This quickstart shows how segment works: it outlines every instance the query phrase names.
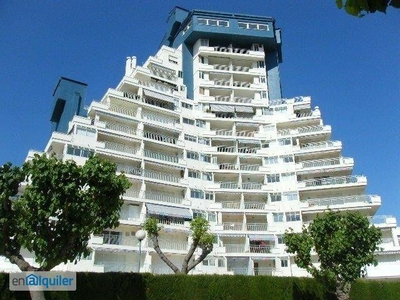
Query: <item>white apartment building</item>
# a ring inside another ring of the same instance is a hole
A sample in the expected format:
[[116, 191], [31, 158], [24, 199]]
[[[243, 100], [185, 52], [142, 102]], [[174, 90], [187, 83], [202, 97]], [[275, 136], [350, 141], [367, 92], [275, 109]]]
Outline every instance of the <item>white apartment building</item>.
[[[65, 160], [71, 159], [83, 164], [92, 152], [117, 163], [117, 172], [124, 172], [132, 184], [124, 196], [119, 227], [106, 231], [102, 236], [93, 236], [90, 243], [91, 255], [75, 264], [63, 265], [61, 269], [103, 272], [114, 271], [137, 272], [140, 264], [140, 271], [161, 274], [173, 272], [158, 258], [148, 237], [143, 240], [139, 256], [139, 242], [134, 236], [148, 216], [156, 217], [163, 229], [160, 233], [160, 246], [170, 259], [179, 266], [189, 247], [189, 221], [200, 215], [210, 221], [212, 232], [218, 237], [213, 252], [191, 273], [196, 274], [235, 274], [289, 276], [307, 276], [306, 272], [295, 265], [293, 255], [286, 253], [282, 235], [289, 227], [297, 231], [327, 209], [360, 211], [383, 231], [382, 251], [377, 252], [378, 267], [368, 267], [368, 277], [389, 277], [400, 276], [400, 233], [395, 218], [390, 216], [373, 216], [381, 204], [380, 196], [365, 194], [367, 177], [352, 174], [354, 159], [342, 156], [342, 142], [330, 139], [331, 127], [324, 124], [318, 107], [312, 107], [310, 97], [282, 98], [278, 66], [281, 60], [280, 32], [271, 18], [175, 8], [171, 13], [168, 22], [169, 29], [157, 54], [149, 57], [142, 66], [137, 65], [135, 57], [128, 57], [125, 74], [117, 87], [108, 90], [101, 100], [92, 102], [86, 116], [75, 109], [84, 105], [79, 101], [56, 98], [52, 121], [58, 123], [70, 102], [74, 107], [65, 132], [58, 131], [56, 125], [44, 152], [56, 155]], [[63, 90], [63, 83], [85, 85], [62, 77], [54, 95]], [[0, 268], [7, 270], [16, 269], [6, 262], [0, 262]]]

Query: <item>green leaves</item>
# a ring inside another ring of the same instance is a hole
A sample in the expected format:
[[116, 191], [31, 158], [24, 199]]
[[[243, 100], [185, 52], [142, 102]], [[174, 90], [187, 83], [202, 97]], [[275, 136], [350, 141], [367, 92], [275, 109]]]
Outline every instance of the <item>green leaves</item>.
[[395, 8], [400, 8], [400, 0], [346, 0], [343, 5], [343, 0], [336, 0], [336, 4], [339, 9], [344, 7], [346, 12], [351, 15], [361, 17], [365, 16], [366, 13], [374, 13], [378, 11], [385, 13], [389, 5]]
[[[381, 239], [381, 234], [380, 230], [370, 225], [368, 219], [359, 212], [344, 212], [346, 213], [328, 211], [328, 212], [317, 216], [307, 229], [305, 227], [301, 233], [295, 233], [289, 230], [284, 236], [285, 242], [287, 246], [287, 252], [296, 254], [295, 262], [298, 266], [306, 269], [315, 277], [326, 282], [334, 283], [340, 282], [342, 288], [352, 283], [361, 276], [363, 268], [367, 265], [376, 264], [374, 254]], [[311, 248], [315, 248], [321, 267], [317, 269], [312, 265], [311, 254]]]
[[150, 236], [158, 236], [158, 233], [161, 229], [162, 228], [158, 226], [158, 222], [156, 218], [147, 218], [144, 224], [143, 223], [143, 227], [147, 232]]
[[[101, 232], [108, 228], [112, 228], [118, 225], [119, 211], [123, 203], [121, 196], [130, 185], [129, 181], [122, 175], [117, 176], [115, 164], [95, 156], [89, 158], [84, 166], [79, 166], [73, 161], [64, 162], [54, 157], [50, 157], [35, 155], [32, 161], [25, 163], [22, 170], [29, 182], [26, 187], [23, 197], [12, 205], [12, 214], [14, 218], [15, 228], [7, 233], [19, 245], [35, 253], [36, 260], [43, 270], [49, 270], [63, 262], [73, 261], [78, 256], [89, 254], [87, 246], [91, 234]], [[18, 177], [18, 184], [23, 180]]]

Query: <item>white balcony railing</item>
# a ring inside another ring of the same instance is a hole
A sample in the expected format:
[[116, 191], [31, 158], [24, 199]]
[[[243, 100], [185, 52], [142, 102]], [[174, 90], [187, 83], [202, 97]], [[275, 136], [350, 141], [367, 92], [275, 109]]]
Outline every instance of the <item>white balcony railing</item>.
[[225, 244], [224, 246], [226, 250], [226, 253], [244, 253], [245, 251], [245, 245], [243, 244]]
[[225, 163], [221, 163], [223, 164], [218, 164], [220, 170], [237, 170], [237, 165], [235, 164]]
[[146, 120], [152, 121], [168, 125], [174, 126], [177, 122], [175, 119], [171, 118], [169, 118], [160, 114], [147, 112], [143, 112], [142, 114], [142, 118]]
[[106, 141], [105, 144], [105, 148], [111, 150], [119, 152], [127, 153], [132, 154], [137, 154], [137, 153], [140, 149], [137, 147], [133, 147], [122, 144]]
[[215, 129], [216, 135], [228, 136], [232, 136], [233, 135], [233, 131], [232, 130], [222, 129], [217, 129], [216, 131]]
[[[179, 242], [160, 241], [159, 241], [159, 244], [161, 249], [176, 250], [180, 250], [185, 251], [188, 249], [188, 245], [187, 243]], [[152, 242], [149, 242], [149, 246], [152, 247], [153, 247]]]
[[335, 197], [328, 198], [308, 199], [307, 202], [308, 202], [310, 207], [313, 206], [323, 206], [340, 205], [344, 205], [348, 203], [371, 203], [371, 196], [369, 195], [353, 195], [355, 196]]
[[243, 223], [233, 222], [223, 222], [223, 229], [225, 230], [238, 231], [242, 231], [243, 229]]
[[221, 190], [222, 189], [238, 189], [239, 186], [238, 182], [219, 182]]
[[240, 209], [241, 205], [240, 206], [240, 202], [227, 201], [223, 201], [222, 203], [221, 201], [222, 207], [222, 208], [229, 209]]
[[261, 165], [255, 164], [249, 164], [245, 165], [240, 165], [240, 170], [251, 171], [258, 171], [260, 166]]
[[271, 251], [272, 246], [254, 245], [250, 245], [250, 252], [253, 253], [270, 253]]
[[252, 203], [244, 203], [244, 205], [245, 209], [249, 209], [264, 210], [266, 205], [267, 204], [258, 202], [254, 202]]
[[174, 156], [162, 153], [149, 150], [145, 149], [144, 152], [144, 156], [150, 158], [165, 161], [173, 163], [178, 163], [179, 159], [177, 156]]
[[242, 188], [242, 189], [251, 190], [257, 190], [261, 189], [263, 184], [258, 182], [246, 182], [241, 184]]
[[129, 116], [134, 117], [136, 117], [137, 111], [135, 110], [120, 106], [112, 105], [109, 108], [110, 111], [112, 111]]
[[185, 198], [174, 196], [176, 195], [165, 194], [167, 193], [151, 192], [146, 192], [145, 195], [146, 199], [158, 201], [163, 202], [165, 202], [177, 204], [181, 204], [184, 199]]
[[179, 182], [181, 178], [177, 176], [172, 175], [169, 173], [160, 172], [146, 169], [146, 170], [143, 171], [144, 175], [144, 177], [150, 178], [158, 180], [166, 181], [170, 182], [177, 183]]
[[352, 176], [332, 177], [315, 179], [307, 180], [300, 182], [304, 183], [306, 187], [315, 186], [332, 185], [336, 185], [354, 183], [360, 183], [364, 181], [365, 183], [365, 177], [363, 176]]
[[134, 189], [136, 190], [130, 189], [128, 189], [123, 195], [124, 197], [139, 198], [140, 193], [139, 189]]
[[394, 224], [395, 220], [395, 217], [391, 215], [374, 215], [376, 216], [369, 217], [370, 223], [376, 225], [382, 224], [386, 224], [390, 223], [387, 221], [393, 221]]
[[107, 122], [105, 125], [106, 128], [112, 130], [120, 132], [123, 132], [131, 135], [135, 135], [135, 133], [136, 133], [134, 129], [128, 126], [123, 125], [121, 124], [111, 123]]
[[166, 135], [156, 133], [147, 131], [144, 131], [143, 134], [144, 137], [147, 138], [158, 141], [172, 144], [176, 144], [177, 142], [177, 138]]
[[137, 168], [121, 164], [117, 164], [117, 172], [124, 172], [125, 174], [129, 174], [134, 175], [141, 176], [143, 171], [141, 168]]
[[267, 231], [268, 229], [268, 224], [264, 223], [247, 223], [247, 230], [250, 231]]
[[339, 141], [325, 141], [321, 142], [313, 142], [305, 144], [300, 148], [303, 150], [322, 149], [335, 147], [336, 146], [341, 146], [341, 142]]

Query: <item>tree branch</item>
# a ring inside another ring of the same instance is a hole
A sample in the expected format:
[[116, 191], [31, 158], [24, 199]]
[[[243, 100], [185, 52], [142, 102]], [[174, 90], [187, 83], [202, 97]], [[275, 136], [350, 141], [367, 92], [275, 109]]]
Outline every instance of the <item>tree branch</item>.
[[194, 268], [207, 257], [207, 255], [211, 253], [213, 249], [213, 248], [212, 244], [210, 247], [206, 247], [202, 248], [202, 252], [200, 256], [191, 264], [189, 265], [187, 269], [187, 273], [191, 271]]
[[188, 267], [189, 262], [193, 255], [198, 245], [199, 241], [197, 238], [195, 241], [194, 239], [191, 245], [187, 255], [185, 257], [182, 264], [181, 272], [185, 274], [186, 274], [189, 272]]
[[175, 266], [175, 264], [170, 261], [162, 251], [160, 248], [158, 240], [158, 236], [154, 234], [151, 234], [150, 237], [153, 243], [153, 247], [156, 252], [163, 261], [177, 274], [181, 273], [179, 269]]

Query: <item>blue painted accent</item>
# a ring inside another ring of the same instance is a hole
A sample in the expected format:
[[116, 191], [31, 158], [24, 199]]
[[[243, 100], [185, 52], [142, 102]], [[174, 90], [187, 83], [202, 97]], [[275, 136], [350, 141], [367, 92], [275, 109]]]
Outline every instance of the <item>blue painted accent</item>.
[[[183, 58], [183, 79], [184, 83], [187, 87], [187, 95], [189, 99], [193, 99], [193, 46], [196, 41], [201, 38], [208, 39], [210, 46], [227, 46], [231, 43], [234, 47], [241, 48], [251, 48], [251, 44], [256, 44], [263, 45], [266, 53], [266, 59], [269, 93], [270, 99], [278, 99], [282, 97], [278, 63], [282, 62], [281, 41], [281, 34], [280, 30], [275, 28], [275, 19], [268, 17], [241, 14], [217, 12], [198, 10], [189, 11], [179, 7], [175, 7], [171, 12], [167, 21], [168, 25], [167, 33], [162, 41], [162, 44], [170, 47], [177, 48], [182, 44]], [[199, 18], [218, 20], [224, 20], [229, 22], [229, 27], [219, 26], [202, 25], [197, 22]], [[269, 30], [258, 30], [239, 28], [239, 22], [264, 24], [269, 26]], [[183, 32], [189, 23], [191, 24], [189, 29]]]
[[86, 94], [87, 84], [77, 81], [63, 77], [62, 76], [59, 80], [53, 93], [54, 105], [51, 118], [52, 126], [51, 132], [55, 131], [60, 132], [67, 133], [68, 129], [68, 124], [72, 119], [75, 115], [86, 117], [87, 113], [84, 109], [84, 105]]

